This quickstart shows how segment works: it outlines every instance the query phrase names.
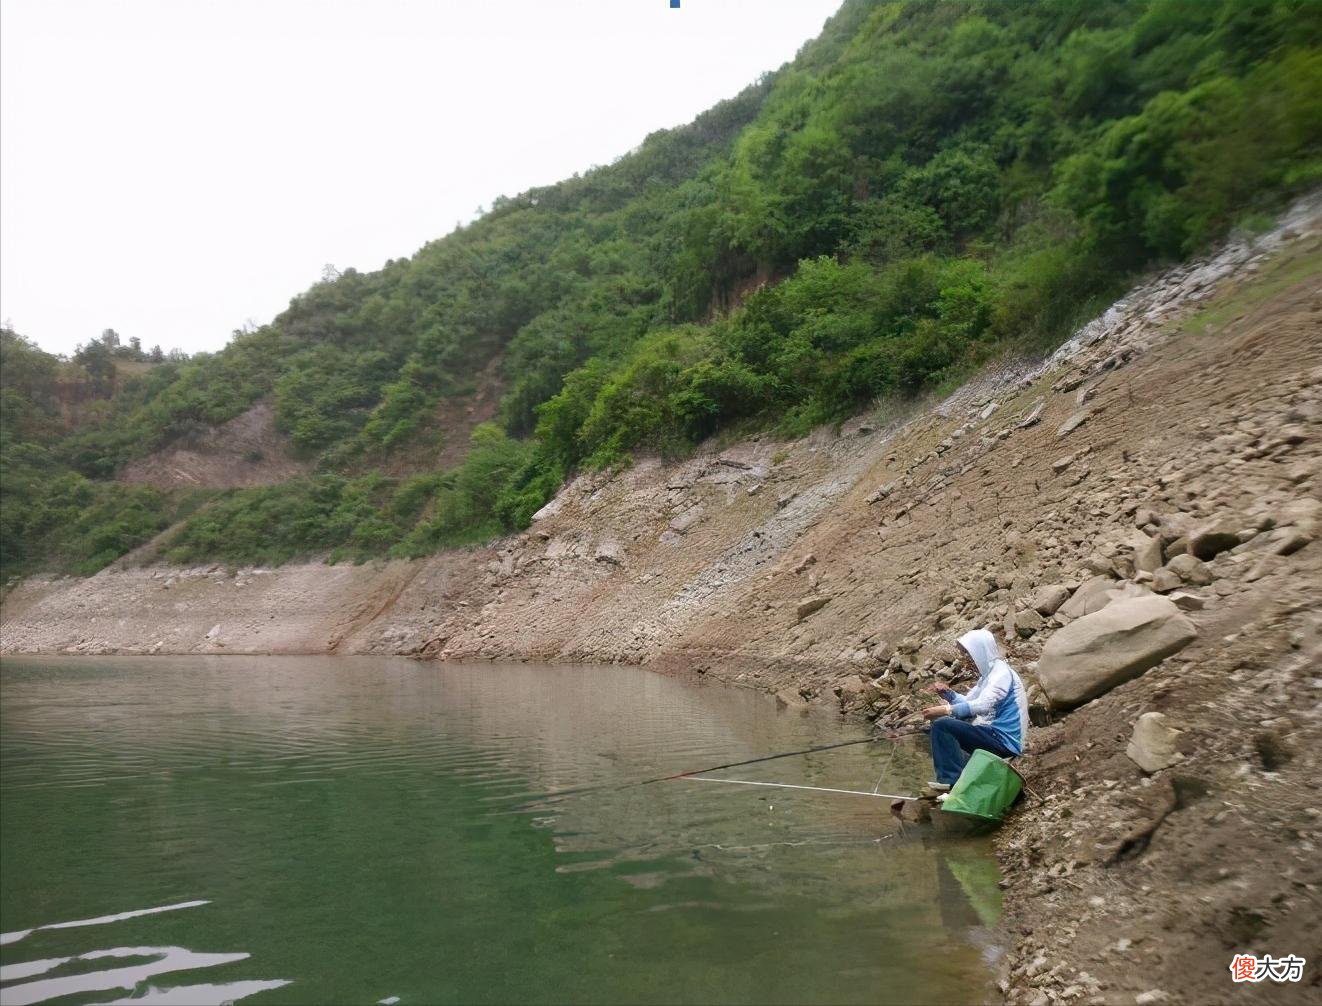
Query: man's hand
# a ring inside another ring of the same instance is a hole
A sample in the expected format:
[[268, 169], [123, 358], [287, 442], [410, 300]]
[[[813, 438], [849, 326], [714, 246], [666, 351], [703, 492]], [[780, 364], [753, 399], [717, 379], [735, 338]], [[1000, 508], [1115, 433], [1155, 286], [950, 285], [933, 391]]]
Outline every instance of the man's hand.
[[950, 683], [945, 679], [938, 677], [932, 683], [927, 690], [932, 692], [940, 696], [945, 691], [950, 689]]
[[921, 713], [926, 719], [931, 720], [952, 714], [952, 707], [947, 703], [937, 704], [923, 709]]

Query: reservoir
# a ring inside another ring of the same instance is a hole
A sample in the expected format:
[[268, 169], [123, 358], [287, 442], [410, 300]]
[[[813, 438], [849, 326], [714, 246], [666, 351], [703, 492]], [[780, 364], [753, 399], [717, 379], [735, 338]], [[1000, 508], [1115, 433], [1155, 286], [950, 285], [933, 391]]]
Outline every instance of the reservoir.
[[[6, 658], [0, 680], [0, 1003], [286, 1003], [651, 1002], [792, 1003], [983, 1002], [997, 997], [999, 876], [989, 843], [935, 839], [927, 829], [895, 822], [882, 799], [682, 780], [630, 785], [657, 776], [849, 739], [865, 732], [826, 713], [800, 714], [759, 692], [673, 679], [636, 668], [441, 664], [380, 657]], [[910, 794], [931, 776], [921, 748], [878, 742], [725, 770], [715, 777]]]

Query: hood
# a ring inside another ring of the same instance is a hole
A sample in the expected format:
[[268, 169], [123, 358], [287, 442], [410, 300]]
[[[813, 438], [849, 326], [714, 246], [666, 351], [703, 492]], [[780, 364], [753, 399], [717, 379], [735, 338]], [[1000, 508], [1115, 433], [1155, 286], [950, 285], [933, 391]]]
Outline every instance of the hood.
[[985, 676], [1002, 657], [995, 639], [991, 632], [985, 629], [975, 629], [959, 637], [958, 641], [973, 659], [981, 676]]

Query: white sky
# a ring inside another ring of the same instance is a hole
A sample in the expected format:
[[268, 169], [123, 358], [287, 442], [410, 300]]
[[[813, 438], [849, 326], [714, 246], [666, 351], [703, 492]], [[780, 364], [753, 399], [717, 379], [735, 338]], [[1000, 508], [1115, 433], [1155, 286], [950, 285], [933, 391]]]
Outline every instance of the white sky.
[[324, 264], [372, 270], [444, 234], [491, 201], [613, 160], [655, 129], [681, 124], [786, 61], [819, 30], [840, 0], [684, 0], [677, 11], [661, 0], [0, 0], [0, 317], [50, 351], [69, 352], [104, 329], [189, 351], [220, 348], [245, 320], [266, 321], [318, 278]]

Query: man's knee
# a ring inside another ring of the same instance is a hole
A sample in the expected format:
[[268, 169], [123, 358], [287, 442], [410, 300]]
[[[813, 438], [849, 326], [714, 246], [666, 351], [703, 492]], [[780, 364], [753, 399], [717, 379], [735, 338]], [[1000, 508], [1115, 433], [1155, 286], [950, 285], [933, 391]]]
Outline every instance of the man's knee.
[[958, 722], [953, 716], [942, 716], [932, 721], [930, 729], [932, 734], [945, 733], [951, 732], [953, 728], [954, 724]]

